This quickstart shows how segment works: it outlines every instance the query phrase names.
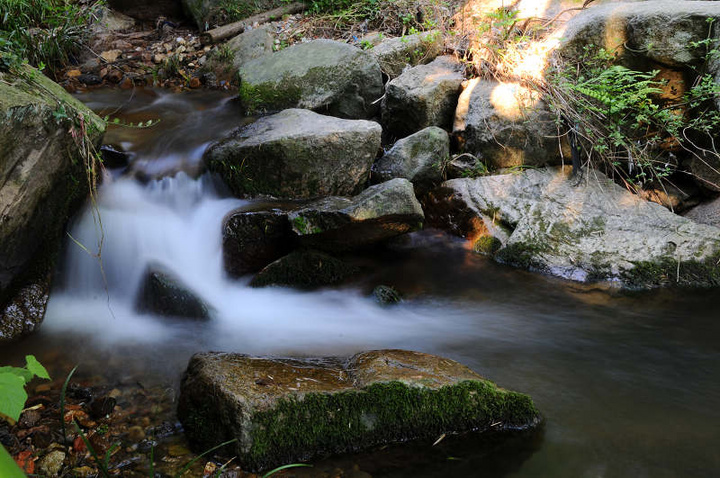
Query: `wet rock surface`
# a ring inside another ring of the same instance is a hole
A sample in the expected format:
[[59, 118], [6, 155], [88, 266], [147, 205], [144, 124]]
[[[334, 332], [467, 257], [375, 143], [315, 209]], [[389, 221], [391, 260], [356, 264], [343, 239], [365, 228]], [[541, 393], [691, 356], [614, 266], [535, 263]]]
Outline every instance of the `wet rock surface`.
[[256, 274], [250, 282], [250, 287], [285, 286], [310, 289], [339, 283], [360, 272], [357, 267], [342, 260], [321, 252], [309, 250], [297, 250], [271, 263]]
[[399, 178], [370, 187], [355, 197], [331, 197], [316, 201], [289, 213], [288, 217], [294, 233], [298, 235], [301, 244], [310, 247], [333, 251], [349, 250], [377, 244], [396, 236], [421, 229], [424, 218], [424, 214], [420, 205], [415, 197], [412, 184], [405, 179]]
[[359, 192], [368, 178], [371, 166], [380, 147], [381, 129], [380, 124], [363, 120], [345, 120], [322, 115], [303, 109], [289, 109], [271, 116], [263, 117], [253, 124], [232, 133], [229, 137], [210, 147], [203, 158], [211, 171], [219, 172], [235, 195], [265, 194], [287, 198], [315, 198], [333, 195], [350, 195]]
[[260, 358], [237, 354], [213, 353], [197, 354], [191, 359], [183, 379], [178, 414], [191, 444], [197, 449], [206, 449], [232, 438], [238, 439], [232, 447], [244, 469], [257, 470], [328, 454], [364, 449], [412, 439], [437, 437], [444, 433], [527, 428], [539, 424], [539, 414], [528, 396], [502, 389], [461, 364], [441, 357], [401, 350], [382, 350], [360, 353], [349, 358], [330, 357], [314, 360]]
[[210, 319], [213, 310], [194, 292], [185, 285], [182, 281], [160, 265], [155, 264], [149, 266], [138, 294], [136, 307], [139, 312], [148, 312], [164, 316], [198, 319]]
[[674, 214], [657, 204], [646, 201], [626, 191], [598, 172], [589, 172], [582, 182], [568, 178], [568, 170], [550, 168], [472, 179], [456, 179], [445, 182], [435, 193], [438, 203], [453, 202], [452, 208], [461, 217], [455, 222], [490, 231], [497, 228], [504, 234], [497, 234], [504, 246], [494, 254], [498, 261], [578, 281], [614, 281], [628, 288], [649, 288], [663, 285], [712, 286], [720, 285], [720, 229], [697, 223]]
[[272, 262], [289, 253], [293, 247], [295, 238], [286, 213], [277, 211], [267, 211], [251, 212], [240, 210], [229, 214], [226, 218], [223, 225], [223, 259], [226, 272], [232, 277], [237, 277], [252, 272], [257, 272]]

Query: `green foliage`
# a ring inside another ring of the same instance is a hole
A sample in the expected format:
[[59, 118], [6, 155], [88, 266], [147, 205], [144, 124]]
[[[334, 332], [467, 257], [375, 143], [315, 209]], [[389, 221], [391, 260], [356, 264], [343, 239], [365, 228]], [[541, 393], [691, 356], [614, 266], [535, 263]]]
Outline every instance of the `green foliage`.
[[14, 460], [1, 444], [0, 446], [0, 475], [4, 478], [25, 478], [25, 475], [16, 464]]
[[[100, 1], [87, 5], [65, 0], [0, 0], [0, 50], [3, 50], [3, 43], [15, 57], [27, 60], [32, 65], [38, 67], [45, 64], [52, 71], [59, 65], [66, 62], [82, 46], [88, 35], [88, 25], [97, 17], [98, 9], [104, 3]], [[7, 58], [3, 52], [0, 57], [0, 70], [5, 62], [2, 58]]]
[[[657, 79], [658, 71], [638, 71], [616, 64], [615, 56], [606, 50], [589, 45], [577, 63], [563, 65], [550, 71], [547, 76], [547, 96], [550, 107], [558, 114], [558, 118], [567, 122], [575, 129], [581, 146], [590, 162], [614, 173], [630, 184], [640, 187], [647, 182], [668, 177], [675, 172], [675, 167], [667, 158], [667, 153], [662, 146], [675, 145], [696, 156], [698, 149], [717, 158], [719, 154], [712, 147], [712, 139], [720, 124], [720, 115], [713, 103], [720, 93], [720, 88], [709, 74], [701, 75], [680, 101], [661, 100], [664, 82]], [[702, 149], [698, 145], [706, 141], [711, 149]]]
[[0, 367], [0, 415], [4, 415], [15, 421], [19, 419], [21, 412], [28, 397], [24, 386], [35, 377], [46, 379], [50, 378], [45, 368], [38, 362], [34, 356], [28, 355], [26, 358], [26, 366], [23, 368], [7, 366]]

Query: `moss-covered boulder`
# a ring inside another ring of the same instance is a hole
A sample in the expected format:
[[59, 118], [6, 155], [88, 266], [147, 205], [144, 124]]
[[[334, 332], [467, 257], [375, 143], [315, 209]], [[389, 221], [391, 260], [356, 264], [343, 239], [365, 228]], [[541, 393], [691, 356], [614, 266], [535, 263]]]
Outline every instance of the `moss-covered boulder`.
[[[495, 81], [473, 79], [466, 82], [459, 98], [453, 128], [453, 134], [457, 139], [462, 151], [484, 159], [488, 165], [498, 168], [505, 168], [525, 165], [540, 166], [551, 164], [560, 164], [561, 160], [558, 146], [556, 116], [550, 113], [545, 104], [536, 92], [517, 83], [503, 83]], [[571, 157], [568, 150], [567, 157]]]
[[442, 53], [444, 46], [444, 39], [442, 34], [438, 29], [394, 38], [387, 38], [366, 50], [376, 57], [383, 72], [391, 79], [397, 78], [408, 67], [429, 63]]
[[449, 222], [456, 231], [463, 232], [473, 240], [489, 233], [502, 242], [502, 249], [493, 240], [484, 240], [481, 253], [493, 254], [496, 260], [524, 268], [583, 282], [612, 281], [629, 288], [648, 288], [674, 284], [688, 286], [720, 286], [720, 229], [695, 222], [677, 215], [658, 204], [644, 200], [622, 188], [597, 171], [588, 172], [582, 181], [568, 177], [570, 168], [527, 169], [523, 173], [481, 177], [476, 179], [456, 179], [448, 181], [432, 193], [432, 200], [425, 205], [430, 210], [439, 209], [446, 215], [455, 215], [457, 220]]
[[370, 169], [381, 145], [381, 128], [379, 124], [364, 120], [344, 120], [300, 109], [291, 109], [261, 119], [250, 125], [235, 131], [227, 138], [209, 148], [204, 157], [209, 169], [220, 174], [233, 192], [237, 196], [263, 194], [286, 198], [315, 198], [333, 195], [351, 195], [360, 191], [369, 177]]
[[140, 313], [147, 312], [163, 316], [197, 319], [209, 319], [213, 309], [177, 277], [171, 272], [158, 264], [154, 264], [149, 266], [144, 275], [144, 279], [139, 290], [135, 306]]
[[206, 450], [227, 440], [236, 439], [231, 452], [244, 469], [258, 470], [329, 454], [351, 452], [419, 438], [435, 439], [443, 434], [526, 428], [536, 426], [541, 419], [529, 396], [502, 389], [461, 364], [445, 358], [404, 350], [381, 350], [360, 353], [347, 359], [332, 357], [313, 360], [259, 358], [236, 354], [204, 353], [193, 356], [183, 377], [177, 414], [194, 449]]
[[225, 270], [231, 277], [238, 277], [245, 274], [258, 271], [291, 251], [294, 245], [295, 239], [286, 213], [278, 211], [252, 211], [239, 210], [228, 213], [223, 224], [223, 259]]
[[284, 2], [280, 0], [182, 0], [182, 6], [187, 16], [191, 18], [197, 25], [201, 32], [228, 23], [241, 20], [255, 14], [282, 6]]
[[442, 56], [428, 64], [416, 66], [405, 71], [398, 77], [389, 82], [382, 103], [382, 122], [389, 136], [400, 138], [407, 136], [429, 126], [437, 126], [447, 130], [451, 128], [454, 114], [463, 79], [463, 67], [453, 56]]
[[424, 219], [424, 213], [415, 196], [412, 184], [405, 179], [397, 178], [371, 187], [354, 197], [330, 197], [316, 201], [288, 214], [293, 232], [299, 236], [301, 244], [315, 248], [333, 251], [350, 250], [377, 244], [399, 235], [421, 229]]
[[373, 55], [348, 44], [330, 40], [316, 40], [297, 44], [270, 55], [264, 56], [245, 63], [239, 70], [240, 83], [239, 100], [249, 112], [278, 111], [287, 108], [305, 108], [341, 118], [358, 119], [372, 118], [378, 111], [377, 101], [382, 95], [382, 76], [379, 64]]
[[255, 275], [250, 283], [250, 287], [286, 286], [304, 289], [310, 289], [339, 283], [359, 272], [358, 268], [341, 260], [321, 252], [310, 250], [297, 250], [269, 264]]
[[373, 166], [373, 178], [377, 181], [387, 181], [394, 178], [405, 178], [412, 182], [417, 194], [421, 195], [443, 180], [443, 164], [449, 158], [450, 140], [448, 133], [439, 127], [431, 126], [398, 141]]
[[0, 72], [0, 340], [16, 337], [34, 330], [43, 319], [50, 283], [49, 276], [69, 217], [82, 202], [88, 190], [86, 162], [88, 158], [80, 154], [85, 146], [99, 146], [105, 127], [104, 122], [59, 86], [34, 69], [25, 66], [19, 73]]

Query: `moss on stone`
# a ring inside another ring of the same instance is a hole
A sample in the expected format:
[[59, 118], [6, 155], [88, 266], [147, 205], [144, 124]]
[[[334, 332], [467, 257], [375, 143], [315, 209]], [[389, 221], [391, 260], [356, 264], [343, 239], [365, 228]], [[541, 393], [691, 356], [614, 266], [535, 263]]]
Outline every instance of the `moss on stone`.
[[300, 398], [280, 400], [273, 409], [255, 413], [251, 419], [252, 443], [247, 453], [240, 458], [244, 465], [255, 470], [323, 454], [347, 452], [363, 448], [423, 437], [436, 437], [449, 431], [458, 432], [526, 427], [539, 421], [539, 413], [529, 396], [501, 389], [489, 381], [469, 380], [435, 390], [396, 382], [373, 384], [360, 391], [350, 391], [333, 394], [313, 393]]
[[480, 254], [492, 256], [502, 247], [502, 242], [498, 238], [488, 235], [477, 238], [473, 244], [473, 251]]
[[666, 258], [655, 261], [644, 261], [635, 263], [633, 268], [622, 272], [620, 278], [628, 288], [644, 289], [669, 285], [707, 287], [713, 287], [720, 286], [720, 252], [701, 260], [677, 261]]
[[543, 246], [539, 244], [535, 244], [524, 242], [507, 244], [495, 254], [495, 258], [500, 262], [529, 270], [541, 270], [545, 268], [540, 261], [535, 256], [547, 250], [548, 246]]
[[252, 85], [246, 81], [241, 81], [238, 91], [238, 98], [242, 106], [246, 113], [251, 115], [281, 110], [287, 108], [297, 106], [301, 98], [302, 90], [293, 82], [286, 79], [277, 83], [268, 82]]

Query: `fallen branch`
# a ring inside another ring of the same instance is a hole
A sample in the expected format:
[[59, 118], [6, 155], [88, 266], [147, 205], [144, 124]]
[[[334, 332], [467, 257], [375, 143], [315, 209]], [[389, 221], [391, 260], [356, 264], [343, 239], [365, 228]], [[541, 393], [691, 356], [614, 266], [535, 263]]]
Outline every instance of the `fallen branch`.
[[251, 16], [243, 20], [219, 27], [208, 31], [200, 35], [201, 43], [205, 45], [216, 43], [235, 36], [245, 31], [246, 27], [256, 24], [261, 24], [281, 18], [284, 15], [302, 12], [306, 5], [302, 3], [293, 3], [265, 12]]

